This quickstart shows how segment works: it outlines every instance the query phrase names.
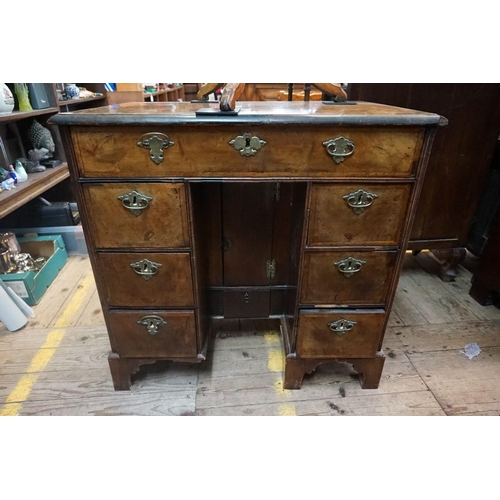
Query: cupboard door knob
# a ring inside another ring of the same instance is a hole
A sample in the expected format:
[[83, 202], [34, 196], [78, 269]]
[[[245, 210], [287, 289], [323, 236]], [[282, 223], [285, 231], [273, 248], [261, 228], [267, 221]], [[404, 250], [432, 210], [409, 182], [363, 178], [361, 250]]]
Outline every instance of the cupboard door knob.
[[373, 202], [379, 196], [376, 194], [367, 192], [362, 189], [357, 190], [357, 191], [347, 194], [342, 198], [346, 200], [348, 206], [352, 209], [354, 213], [358, 215], [362, 213], [365, 209], [371, 206]]
[[150, 279], [159, 272], [159, 268], [162, 267], [162, 264], [148, 260], [149, 259], [143, 259], [136, 262], [131, 263], [130, 265], [133, 269], [135, 273], [141, 276], [146, 280]]
[[169, 138], [166, 134], [155, 132], [150, 132], [152, 133], [147, 133], [142, 136], [141, 140], [137, 142], [137, 146], [150, 150], [150, 157], [153, 162], [157, 165], [162, 162], [164, 158], [164, 154], [163, 150], [173, 146], [175, 143], [169, 139]]
[[338, 164], [344, 161], [345, 157], [347, 157], [353, 154], [355, 149], [354, 143], [350, 140], [343, 136], [338, 136], [340, 137], [323, 142], [323, 146], [325, 146], [327, 152], [332, 158], [335, 163]]
[[339, 319], [339, 320], [328, 323], [329, 328], [339, 336], [341, 337], [345, 335], [348, 331], [352, 330], [354, 326], [358, 322], [348, 320], [343, 318]]
[[339, 272], [343, 273], [346, 278], [350, 278], [356, 273], [360, 271], [362, 267], [366, 262], [366, 261], [361, 260], [351, 257], [338, 261], [333, 264], [338, 268]]
[[122, 203], [123, 207], [130, 211], [134, 216], [138, 216], [149, 206], [149, 202], [153, 200], [153, 197], [148, 196], [134, 190], [133, 191], [117, 197]]
[[137, 323], [146, 326], [148, 333], [154, 336], [158, 333], [158, 328], [162, 325], [167, 324], [165, 320], [159, 316], [153, 315], [148, 315], [140, 319]]

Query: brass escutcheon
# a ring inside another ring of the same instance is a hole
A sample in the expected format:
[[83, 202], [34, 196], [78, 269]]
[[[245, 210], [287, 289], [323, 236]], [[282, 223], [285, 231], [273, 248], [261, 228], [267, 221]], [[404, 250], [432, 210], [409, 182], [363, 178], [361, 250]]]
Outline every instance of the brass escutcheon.
[[354, 151], [355, 147], [353, 142], [347, 138], [343, 136], [338, 136], [340, 137], [323, 142], [323, 144], [326, 148], [327, 152], [331, 156], [335, 163], [339, 164], [344, 161], [345, 157], [352, 155]]
[[141, 276], [146, 280], [150, 280], [152, 277], [158, 273], [160, 267], [162, 267], [162, 264], [148, 260], [149, 259], [142, 259], [142, 260], [129, 264], [137, 274]]
[[153, 162], [157, 165], [163, 161], [164, 157], [163, 153], [163, 149], [167, 149], [175, 144], [173, 143], [166, 134], [155, 132], [150, 132], [152, 133], [147, 133], [142, 136], [141, 140], [137, 142], [137, 146], [150, 150], [150, 157]]
[[250, 133], [245, 133], [242, 135], [238, 136], [230, 141], [229, 144], [239, 151], [240, 155], [249, 157], [250, 156], [254, 156], [266, 143], [266, 141], [260, 139], [256, 136], [254, 136]]
[[361, 214], [364, 210], [372, 205], [374, 199], [378, 198], [378, 195], [364, 191], [362, 188], [356, 191], [343, 196], [343, 199], [345, 199], [348, 205], [353, 211], [357, 215]]
[[134, 190], [133, 191], [117, 197], [122, 203], [123, 207], [130, 211], [136, 217], [140, 215], [144, 209], [145, 209], [149, 206], [149, 202], [153, 200], [153, 197], [148, 196]]
[[353, 321], [342, 318], [341, 319], [328, 323], [329, 328], [336, 333], [336, 334], [341, 337], [343, 336], [349, 331], [358, 323]]
[[148, 315], [150, 316], [145, 316], [136, 322], [139, 324], [145, 325], [148, 333], [155, 336], [158, 332], [159, 325], [167, 324], [165, 320], [159, 316], [153, 315]]
[[355, 273], [359, 272], [361, 268], [366, 262], [366, 261], [356, 259], [352, 257], [349, 257], [334, 263], [335, 266], [337, 266], [338, 270], [343, 273], [346, 278], [351, 278]]

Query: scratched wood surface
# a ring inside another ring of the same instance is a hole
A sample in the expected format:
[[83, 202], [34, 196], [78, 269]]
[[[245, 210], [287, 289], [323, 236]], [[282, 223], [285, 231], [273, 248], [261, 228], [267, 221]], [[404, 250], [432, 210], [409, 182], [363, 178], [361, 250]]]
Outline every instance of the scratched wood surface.
[[[292, 415], [324, 415], [339, 416], [362, 415], [500, 415], [500, 310], [493, 306], [481, 307], [468, 296], [471, 272], [460, 266], [458, 279], [452, 283], [443, 283], [437, 276], [438, 265], [429, 253], [423, 252], [415, 257], [407, 254], [384, 344], [387, 358], [379, 390], [362, 390], [349, 365], [321, 365], [313, 375], [306, 377], [301, 391], [284, 391], [282, 387], [283, 353], [280, 334], [276, 329], [265, 332], [240, 331], [239, 321], [211, 340], [207, 362], [198, 366], [164, 362], [141, 368], [130, 392], [114, 392], [107, 361], [109, 343], [94, 283], [88, 284], [91, 274], [88, 257], [72, 256], [35, 309], [36, 315], [25, 328], [17, 332], [8, 332], [0, 323], [0, 415]], [[483, 351], [470, 361], [461, 351], [470, 342], [476, 342]]]

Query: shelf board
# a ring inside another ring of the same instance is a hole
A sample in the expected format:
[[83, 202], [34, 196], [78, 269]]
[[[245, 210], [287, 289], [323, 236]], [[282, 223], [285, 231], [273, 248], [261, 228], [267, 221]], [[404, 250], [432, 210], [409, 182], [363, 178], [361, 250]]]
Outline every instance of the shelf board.
[[183, 86], [178, 86], [178, 87], [163, 89], [157, 91], [151, 92], [144, 92], [144, 97], [155, 96], [156, 96], [177, 91], [181, 89], [182, 89]]
[[47, 108], [38, 110], [28, 111], [29, 112], [14, 111], [8, 114], [0, 114], [0, 122], [11, 122], [19, 120], [26, 118], [42, 115], [58, 113], [59, 109], [58, 107], [51, 107]]
[[29, 201], [35, 198], [50, 188], [69, 177], [69, 172], [67, 163], [63, 162], [60, 166], [53, 168], [47, 168], [44, 172], [32, 173], [28, 174], [28, 181], [16, 184], [16, 187], [8, 191], [6, 190], [0, 193], [0, 219], [17, 209]]
[[100, 96], [83, 98], [72, 99], [58, 102], [59, 106], [59, 107], [77, 104], [81, 104], [92, 101], [104, 100], [107, 97], [104, 95]]

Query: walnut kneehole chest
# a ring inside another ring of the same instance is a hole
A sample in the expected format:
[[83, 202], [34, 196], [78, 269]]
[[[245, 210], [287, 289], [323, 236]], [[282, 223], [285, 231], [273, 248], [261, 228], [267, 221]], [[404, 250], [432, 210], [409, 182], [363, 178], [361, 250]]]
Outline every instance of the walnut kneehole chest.
[[242, 102], [239, 114], [231, 116], [195, 114], [202, 104], [180, 103], [132, 103], [56, 115], [51, 121], [61, 127], [92, 265], [112, 347], [109, 362], [115, 390], [128, 390], [139, 367], [161, 359], [191, 363], [204, 361], [215, 318], [272, 318], [279, 322], [286, 357], [284, 388], [300, 389], [304, 375], [320, 365], [334, 360], [353, 365], [364, 388], [378, 388], [384, 363], [382, 344], [436, 126], [447, 122], [439, 115], [369, 103], [327, 104], [316, 102]]

